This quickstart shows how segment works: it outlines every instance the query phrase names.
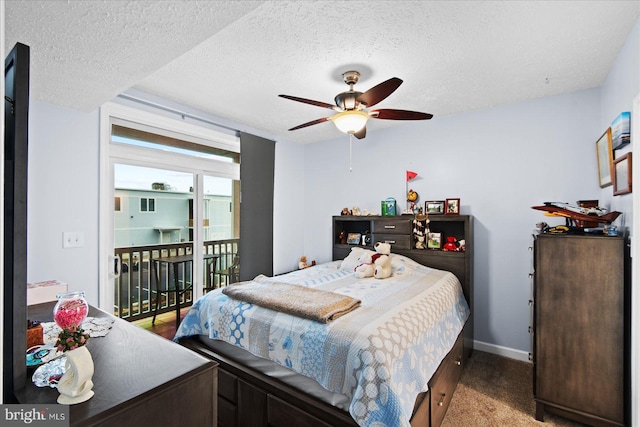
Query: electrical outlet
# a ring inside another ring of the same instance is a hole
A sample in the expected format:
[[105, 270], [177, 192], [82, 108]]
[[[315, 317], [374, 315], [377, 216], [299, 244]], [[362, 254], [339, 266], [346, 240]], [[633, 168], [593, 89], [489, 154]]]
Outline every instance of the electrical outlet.
[[63, 248], [76, 248], [84, 246], [84, 234], [81, 232], [63, 232]]

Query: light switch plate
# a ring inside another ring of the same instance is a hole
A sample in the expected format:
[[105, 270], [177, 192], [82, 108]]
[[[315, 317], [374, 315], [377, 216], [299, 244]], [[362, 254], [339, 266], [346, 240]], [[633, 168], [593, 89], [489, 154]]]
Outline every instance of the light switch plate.
[[76, 248], [84, 246], [84, 233], [80, 232], [63, 232], [63, 248]]

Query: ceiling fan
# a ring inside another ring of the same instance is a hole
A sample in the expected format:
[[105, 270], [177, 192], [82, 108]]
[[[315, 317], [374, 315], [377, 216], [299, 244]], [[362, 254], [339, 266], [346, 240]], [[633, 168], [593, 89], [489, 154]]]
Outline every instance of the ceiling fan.
[[391, 109], [366, 110], [385, 99], [401, 85], [403, 81], [396, 77], [391, 78], [364, 92], [354, 91], [353, 87], [358, 81], [361, 74], [357, 71], [348, 71], [342, 74], [345, 83], [349, 86], [349, 90], [338, 94], [335, 98], [335, 105], [303, 98], [281, 94], [280, 97], [337, 111], [338, 113], [331, 116], [321, 118], [293, 127], [290, 131], [329, 121], [334, 123], [338, 129], [345, 133], [354, 135], [358, 140], [366, 137], [366, 123], [369, 118], [391, 120], [427, 120], [433, 118], [432, 114], [405, 110]]

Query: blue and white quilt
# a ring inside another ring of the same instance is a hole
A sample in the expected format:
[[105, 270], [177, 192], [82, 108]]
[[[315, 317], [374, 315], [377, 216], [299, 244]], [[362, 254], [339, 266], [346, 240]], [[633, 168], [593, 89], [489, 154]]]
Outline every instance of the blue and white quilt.
[[260, 276], [253, 280], [283, 282], [349, 295], [362, 301], [361, 306], [350, 313], [326, 324], [281, 313], [227, 297], [220, 289], [212, 291], [194, 303], [179, 328], [174, 340], [193, 335], [205, 335], [240, 347], [260, 357], [269, 359], [298, 373], [313, 378], [327, 390], [346, 395], [351, 401], [348, 412], [360, 426], [378, 427], [387, 426], [408, 426], [417, 394], [428, 390], [428, 381], [453, 345], [469, 315], [469, 309], [458, 280], [452, 273], [425, 267], [403, 256], [391, 254], [393, 274], [389, 279], [355, 278], [352, 264], [338, 260], [273, 278]]

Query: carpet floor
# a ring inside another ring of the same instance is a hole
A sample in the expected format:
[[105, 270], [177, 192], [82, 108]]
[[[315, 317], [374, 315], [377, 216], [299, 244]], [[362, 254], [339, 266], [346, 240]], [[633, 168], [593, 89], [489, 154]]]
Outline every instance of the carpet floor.
[[545, 414], [545, 423], [535, 420], [535, 402], [533, 398], [532, 373], [532, 364], [494, 355], [486, 352], [474, 351], [465, 368], [458, 384], [441, 427], [492, 427], [543, 426], [547, 427], [554, 426], [573, 427], [584, 425], [552, 414]]

